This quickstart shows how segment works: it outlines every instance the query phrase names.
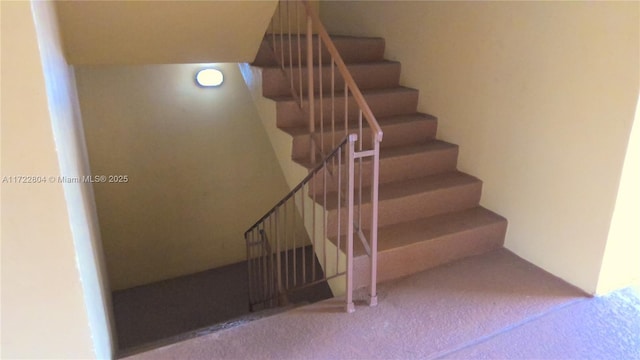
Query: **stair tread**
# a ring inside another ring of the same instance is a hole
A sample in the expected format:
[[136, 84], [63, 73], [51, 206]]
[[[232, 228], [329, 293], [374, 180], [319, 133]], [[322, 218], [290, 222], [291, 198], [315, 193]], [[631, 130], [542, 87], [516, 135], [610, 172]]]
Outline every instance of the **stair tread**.
[[[347, 68], [363, 67], [386, 66], [396, 66], [401, 63], [397, 61], [384, 59], [385, 60], [377, 61], [379, 60], [369, 62], [351, 63], [346, 64]], [[257, 67], [267, 70], [272, 70], [281, 69], [281, 65], [268, 64], [270, 65], [250, 65]], [[322, 69], [330, 69], [330, 65], [329, 63], [323, 64]], [[294, 65], [294, 71], [297, 71], [297, 64]], [[338, 74], [338, 70], [336, 66], [335, 71], [337, 77]], [[302, 71], [307, 71], [304, 67]], [[317, 69], [317, 66], [314, 66], [314, 69]]]
[[[379, 184], [379, 202], [387, 200], [401, 198], [430, 191], [480, 182], [478, 178], [472, 176], [458, 171], [452, 171], [423, 177], [406, 179], [401, 181]], [[337, 208], [337, 196], [333, 196], [334, 192], [327, 195], [327, 202], [326, 206], [327, 210], [332, 210]], [[363, 203], [370, 202], [368, 187], [365, 187], [363, 191]], [[324, 205], [324, 198], [316, 199], [319, 204]]]
[[[376, 118], [380, 126], [383, 127], [393, 125], [409, 123], [417, 121], [437, 121], [437, 117], [424, 113], [415, 113], [411, 114], [402, 114], [382, 117]], [[288, 127], [280, 128], [284, 131], [293, 136], [308, 135], [309, 131], [307, 124], [302, 126]], [[355, 122], [350, 122], [349, 127], [350, 133], [356, 132], [358, 128], [358, 124]], [[344, 124], [342, 121], [340, 124], [336, 124], [336, 132], [340, 133], [344, 128]], [[324, 133], [331, 133], [331, 127], [326, 124], [324, 126]], [[318, 134], [320, 131], [319, 125], [316, 125], [316, 130]], [[363, 124], [363, 128], [369, 125]]]
[[[380, 159], [382, 160], [396, 158], [404, 156], [408, 156], [425, 152], [445, 150], [458, 148], [458, 145], [444, 141], [435, 139], [431, 139], [422, 143], [383, 148], [380, 149]], [[294, 161], [308, 169], [314, 168], [309, 159], [293, 159]], [[370, 162], [372, 158], [365, 158], [363, 162]]]
[[[397, 86], [395, 87], [379, 89], [369, 89], [361, 91], [364, 96], [373, 95], [380, 95], [392, 93], [404, 93], [402, 92], [411, 93], [418, 92], [418, 90], [416, 89], [403, 86]], [[292, 102], [297, 100], [292, 96], [272, 96], [270, 97], [265, 97], [274, 101], [279, 102]], [[316, 97], [316, 101], [319, 101], [319, 97]], [[350, 93], [349, 97], [354, 96]], [[335, 98], [338, 99], [338, 97]]]
[[380, 149], [380, 155], [381, 159], [385, 159], [390, 158], [397, 157], [414, 154], [429, 151], [436, 151], [446, 149], [457, 148], [458, 146], [454, 144], [446, 142], [441, 140], [434, 139], [429, 141], [419, 144], [400, 146], [385, 148]]
[[[506, 222], [505, 218], [481, 206], [472, 208], [433, 216], [396, 224], [379, 227], [378, 232], [378, 252], [382, 252], [406, 246], [420, 242], [433, 240], [446, 235], [472, 230], [476, 228], [500, 222]], [[354, 256], [366, 256], [366, 252], [360, 240], [354, 236]], [[367, 230], [364, 234], [368, 234]]]

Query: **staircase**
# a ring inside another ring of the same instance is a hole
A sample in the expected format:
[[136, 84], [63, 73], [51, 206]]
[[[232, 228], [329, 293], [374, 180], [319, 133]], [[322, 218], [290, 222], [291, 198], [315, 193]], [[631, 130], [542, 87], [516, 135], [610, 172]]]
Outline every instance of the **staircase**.
[[[482, 180], [457, 170], [458, 145], [436, 139], [437, 118], [417, 111], [419, 91], [399, 85], [401, 63], [384, 59], [385, 40], [378, 38], [331, 36], [334, 43], [382, 128], [384, 135], [380, 150], [378, 260], [378, 281], [390, 280], [431, 268], [461, 258], [482, 253], [502, 246], [507, 226], [506, 219], [478, 205], [482, 189]], [[314, 165], [310, 161], [309, 132], [304, 112], [297, 104], [291, 90], [291, 84], [300, 84], [299, 74], [294, 71], [292, 80], [277, 62], [269, 40], [266, 36], [252, 65], [261, 69], [263, 96], [276, 101], [277, 127], [292, 137], [292, 160], [309, 169]], [[358, 241], [354, 241], [354, 287], [366, 286], [370, 264], [363, 245]], [[326, 97], [330, 96], [330, 71], [328, 63], [323, 69], [322, 89]], [[323, 204], [321, 198], [316, 200], [329, 214], [329, 230], [338, 207], [336, 203]], [[285, 37], [283, 45], [286, 50], [291, 40], [294, 50], [298, 40]], [[306, 70], [302, 74], [302, 92], [306, 93]], [[291, 59], [285, 58], [285, 66], [289, 61], [298, 62], [295, 50]], [[342, 79], [336, 78], [335, 89], [342, 89]], [[314, 68], [316, 83], [319, 79], [317, 64]], [[324, 137], [325, 144], [331, 138], [327, 133]], [[335, 243], [336, 233], [328, 235]], [[314, 55], [314, 63], [318, 64], [317, 51]], [[365, 164], [363, 173], [371, 169]], [[324, 129], [331, 127], [325, 120]], [[301, 62], [307, 61], [303, 52]], [[365, 181], [362, 186], [371, 186]], [[365, 201], [364, 206], [371, 205]]]

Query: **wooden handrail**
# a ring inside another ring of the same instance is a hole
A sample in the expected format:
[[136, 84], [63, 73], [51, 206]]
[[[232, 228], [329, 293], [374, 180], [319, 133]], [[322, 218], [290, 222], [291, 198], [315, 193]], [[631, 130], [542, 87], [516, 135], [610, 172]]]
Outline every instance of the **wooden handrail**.
[[375, 135], [376, 140], [381, 143], [383, 136], [383, 132], [365, 99], [363, 95], [352, 76], [348, 70], [341, 56], [336, 48], [327, 31], [316, 12], [307, 0], [302, 0], [308, 16], [310, 16], [314, 24], [319, 37], [320, 37], [334, 61], [346, 84], [351, 91], [364, 116]]

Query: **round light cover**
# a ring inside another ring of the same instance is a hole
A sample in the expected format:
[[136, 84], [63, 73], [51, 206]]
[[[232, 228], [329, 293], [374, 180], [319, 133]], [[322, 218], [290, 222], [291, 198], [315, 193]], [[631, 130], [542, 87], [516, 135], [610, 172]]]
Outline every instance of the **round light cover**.
[[196, 75], [196, 80], [197, 84], [203, 87], [214, 87], [219, 86], [223, 83], [224, 77], [221, 71], [217, 69], [211, 68], [207, 68], [199, 71]]

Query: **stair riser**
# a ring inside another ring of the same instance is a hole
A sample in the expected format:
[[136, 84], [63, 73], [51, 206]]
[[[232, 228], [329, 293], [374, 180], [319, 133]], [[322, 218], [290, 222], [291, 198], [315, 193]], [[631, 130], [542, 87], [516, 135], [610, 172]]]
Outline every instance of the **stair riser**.
[[[384, 39], [378, 38], [342, 38], [338, 37], [332, 39], [334, 43], [345, 63], [359, 63], [381, 61], [383, 60], [385, 45]], [[267, 35], [266, 39], [262, 42], [253, 64], [259, 66], [272, 66], [280, 63], [275, 59], [281, 59], [280, 62], [286, 65], [292, 63], [297, 66], [299, 56], [297, 36], [292, 35], [291, 44], [291, 59], [289, 56], [289, 42], [286, 34], [283, 42], [279, 41], [279, 36], [276, 37], [276, 42], [274, 47], [271, 35]], [[306, 38], [301, 35], [300, 48], [300, 62], [304, 65], [307, 59]], [[313, 54], [314, 64], [318, 64], [318, 47], [317, 38], [314, 38], [313, 45]], [[322, 50], [322, 60], [325, 64], [329, 63], [329, 53], [323, 45]], [[272, 49], [275, 49], [275, 55]]]
[[[422, 177], [456, 170], [458, 151], [457, 146], [445, 149], [434, 151], [422, 152], [401, 157], [385, 158], [380, 158], [380, 165], [379, 184], [387, 183], [409, 179]], [[336, 168], [327, 174], [326, 179], [324, 174], [325, 170], [321, 170], [318, 174], [312, 181], [309, 193], [313, 188], [317, 195], [321, 194], [326, 180], [327, 192], [335, 192], [338, 188], [338, 172], [336, 163]], [[372, 167], [370, 161], [363, 161], [362, 168], [362, 184], [366, 187], [370, 186], [372, 181]], [[342, 181], [345, 182], [345, 171], [346, 167], [343, 163], [340, 173], [343, 177]], [[360, 166], [355, 166], [355, 178], [359, 180]], [[356, 183], [357, 188], [360, 183]]]
[[[263, 95], [272, 97], [279, 96], [291, 96], [293, 85], [296, 95], [299, 95], [300, 83], [300, 74], [302, 77], [302, 88], [304, 97], [308, 92], [308, 72], [304, 66], [301, 75], [297, 65], [292, 69], [270, 68], [266, 68], [262, 70]], [[358, 86], [362, 90], [396, 87], [399, 85], [400, 67], [400, 63], [390, 63], [349, 65], [349, 69]], [[332, 75], [330, 66], [322, 68], [322, 85], [319, 81], [319, 70], [315, 67], [314, 76], [314, 92], [318, 94], [319, 85], [321, 85], [324, 93], [330, 93], [332, 89]], [[334, 79], [333, 88], [336, 94], [343, 94], [344, 90], [344, 81], [337, 68], [334, 68]]]
[[[471, 208], [479, 204], [482, 187], [482, 183], [478, 181], [472, 183], [444, 188], [417, 194], [401, 198], [396, 198], [379, 201], [378, 210], [378, 226], [385, 226], [450, 212]], [[328, 212], [327, 221], [327, 230], [330, 237], [337, 235], [338, 210], [334, 209]], [[361, 206], [363, 217], [362, 228], [371, 228], [370, 219], [371, 207], [370, 203], [366, 203]], [[341, 211], [342, 224], [347, 224], [347, 213], [344, 207]], [[357, 207], [354, 215], [357, 219]], [[367, 193], [362, 196], [368, 198]], [[358, 198], [357, 192], [354, 198]]]
[[[435, 137], [437, 126], [436, 120], [425, 120], [406, 123], [400, 123], [383, 126], [384, 140], [381, 144], [381, 149], [404, 145], [410, 145], [422, 143]], [[310, 149], [310, 134], [293, 136], [292, 157], [295, 159], [309, 159]], [[324, 142], [324, 153], [327, 153], [335, 147], [333, 146], [345, 137], [344, 129], [343, 127], [338, 130], [333, 138], [325, 127], [324, 139], [320, 138], [319, 132], [316, 137], [317, 146]], [[363, 140], [363, 149], [372, 149], [372, 138], [370, 128], [364, 123], [362, 136]], [[355, 133], [359, 135], [356, 129], [351, 129], [348, 133]], [[359, 142], [355, 147], [359, 149]]]
[[[412, 114], [416, 112], [418, 99], [418, 91], [400, 91], [394, 92], [364, 95], [375, 117], [382, 117], [398, 115]], [[296, 102], [291, 100], [285, 101], [278, 101], [276, 105], [277, 117], [277, 125], [281, 128], [303, 126], [309, 123], [308, 117], [305, 110], [300, 108]], [[321, 109], [320, 104], [320, 99], [316, 97], [314, 108], [315, 118], [315, 123], [319, 125], [321, 117], [320, 115], [322, 109], [324, 124], [330, 126], [332, 121], [332, 107], [333, 105], [334, 122], [336, 128], [344, 128], [345, 110], [345, 102], [344, 97], [339, 97], [332, 103], [331, 99], [323, 99], [323, 105]], [[348, 102], [348, 124], [358, 124], [358, 119], [359, 109], [354, 99], [350, 96]], [[366, 119], [363, 118], [363, 124], [366, 124]]]
[[[503, 245], [507, 224], [506, 220], [458, 233], [450, 234], [426, 241], [416, 243], [406, 246], [378, 252], [378, 282], [392, 280], [435, 267], [459, 259], [470, 256], [477, 255], [499, 248]], [[354, 258], [354, 288], [361, 288], [369, 285], [370, 279], [370, 258], [364, 255]]]

